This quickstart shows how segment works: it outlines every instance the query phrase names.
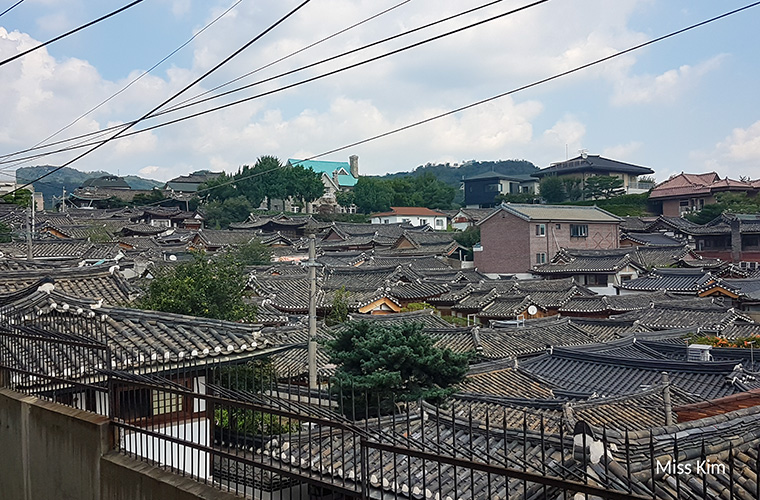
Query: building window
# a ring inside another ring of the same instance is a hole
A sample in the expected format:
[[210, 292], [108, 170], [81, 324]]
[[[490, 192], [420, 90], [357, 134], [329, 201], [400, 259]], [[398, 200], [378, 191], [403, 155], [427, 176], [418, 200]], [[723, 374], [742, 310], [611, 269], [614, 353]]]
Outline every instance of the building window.
[[556, 224], [555, 227], [558, 230], [562, 229], [561, 228], [561, 224]]
[[486, 185], [485, 190], [487, 192], [501, 192], [502, 190], [502, 184], [498, 183], [499, 184], [490, 184]]
[[383, 222], [385, 224], [389, 224], [389, 219], [384, 219]]
[[571, 237], [588, 237], [588, 224], [570, 224], [570, 233]]
[[542, 264], [546, 263], [546, 253], [536, 253], [536, 264]]
[[440, 219], [436, 219], [435, 223], [436, 227], [442, 227], [443, 225], [443, 221]]
[[427, 219], [420, 219], [420, 225], [427, 225]]
[[545, 236], [546, 232], [546, 225], [544, 224], [537, 224], [535, 227], [535, 234], [538, 236]]

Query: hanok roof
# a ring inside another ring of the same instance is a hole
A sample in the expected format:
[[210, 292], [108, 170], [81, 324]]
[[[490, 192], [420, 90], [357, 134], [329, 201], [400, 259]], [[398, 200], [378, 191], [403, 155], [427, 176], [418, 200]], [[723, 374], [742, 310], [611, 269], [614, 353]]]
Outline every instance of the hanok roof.
[[719, 176], [714, 172], [699, 174], [692, 174], [680, 173], [659, 184], [654, 187], [649, 196], [650, 199], [661, 199], [674, 197], [693, 196], [701, 195], [705, 196], [717, 191], [731, 190], [732, 191], [750, 191], [755, 189], [751, 182], [738, 181], [727, 178], [721, 180]]
[[196, 192], [201, 184], [211, 181], [223, 175], [223, 172], [211, 172], [207, 170], [202, 170], [186, 175], [177, 177], [168, 181], [165, 186], [165, 189], [168, 189], [181, 192]]
[[671, 383], [688, 393], [695, 394], [703, 398], [710, 399], [746, 391], [755, 383], [754, 376], [737, 370], [735, 362], [690, 362], [667, 359], [654, 359], [642, 356], [632, 357], [591, 351], [583, 348], [578, 349], [554, 348], [551, 352], [522, 362], [521, 367], [561, 387], [571, 390], [579, 390], [606, 396], [614, 396], [630, 394], [660, 383], [663, 371], [668, 371]]
[[662, 268], [653, 270], [646, 276], [624, 282], [618, 287], [622, 289], [634, 291], [656, 291], [663, 290], [678, 293], [687, 293], [696, 295], [701, 288], [710, 283], [716, 280], [709, 271], [707, 272], [700, 268], [694, 269], [685, 268], [681, 269], [671, 268]]
[[654, 170], [650, 168], [609, 159], [596, 155], [578, 155], [580, 156], [560, 162], [555, 163], [531, 175], [534, 177], [543, 177], [549, 175], [561, 175], [581, 173], [589, 173], [597, 175], [607, 175], [611, 173], [626, 173], [636, 175], [647, 175], [654, 174]]
[[548, 205], [517, 204], [507, 203], [501, 205], [488, 216], [477, 223], [480, 225], [502, 211], [516, 216], [527, 221], [586, 222], [592, 223], [596, 222], [613, 223], [619, 223], [621, 219], [618, 217], [602, 209], [595, 206]]
[[64, 268], [46, 270], [40, 269], [9, 271], [4, 273], [3, 278], [0, 282], [0, 294], [12, 294], [16, 293], [27, 294], [36, 289], [43, 283], [48, 283], [47, 287], [69, 296], [81, 299], [88, 299], [101, 300], [104, 304], [119, 305], [128, 303], [137, 293], [115, 269], [104, 266], [90, 266], [86, 267]]

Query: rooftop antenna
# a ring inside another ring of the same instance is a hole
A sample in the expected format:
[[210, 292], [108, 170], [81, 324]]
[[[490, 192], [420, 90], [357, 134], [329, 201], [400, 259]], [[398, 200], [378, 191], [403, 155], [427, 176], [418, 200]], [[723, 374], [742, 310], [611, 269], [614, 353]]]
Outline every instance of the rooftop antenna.
[[588, 150], [586, 149], [580, 149], [578, 150], [582, 158], [585, 159], [588, 157]]

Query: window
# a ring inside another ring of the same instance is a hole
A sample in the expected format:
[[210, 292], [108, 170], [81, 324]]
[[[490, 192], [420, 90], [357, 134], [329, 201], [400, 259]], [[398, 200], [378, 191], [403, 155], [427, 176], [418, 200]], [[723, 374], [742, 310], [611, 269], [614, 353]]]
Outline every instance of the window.
[[571, 237], [588, 237], [588, 224], [570, 224], [570, 233]]
[[436, 219], [435, 222], [436, 227], [442, 227], [443, 225], [443, 221], [440, 219]]
[[542, 264], [546, 263], [546, 253], [536, 253], [536, 264]]
[[562, 229], [561, 228], [561, 224], [556, 224], [555, 227], [558, 230]]
[[420, 219], [420, 225], [427, 225], [427, 219]]
[[486, 185], [485, 190], [487, 192], [501, 192], [502, 190], [502, 186], [499, 182], [498, 184], [490, 184]]
[[538, 236], [545, 236], [546, 232], [546, 225], [544, 224], [537, 224], [535, 227], [535, 234]]
[[385, 224], [389, 224], [389, 219], [384, 219], [383, 222]]

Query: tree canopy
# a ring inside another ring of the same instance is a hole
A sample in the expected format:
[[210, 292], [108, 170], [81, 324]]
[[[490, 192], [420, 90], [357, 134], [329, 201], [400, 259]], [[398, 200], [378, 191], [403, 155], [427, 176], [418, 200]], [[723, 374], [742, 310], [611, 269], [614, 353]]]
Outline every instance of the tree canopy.
[[159, 271], [151, 281], [148, 290], [138, 303], [140, 308], [172, 313], [234, 321], [255, 321], [255, 307], [244, 302], [244, 294], [247, 283], [247, 276], [243, 271], [241, 264], [229, 254], [210, 260], [204, 253], [194, 253], [192, 260]]
[[562, 180], [555, 176], [547, 176], [540, 179], [539, 188], [540, 196], [549, 204], [565, 202], [566, 197], [564, 184]]
[[425, 207], [433, 209], [450, 209], [456, 193], [455, 188], [443, 182], [439, 181], [432, 172], [416, 176], [398, 177], [387, 179], [372, 177], [361, 177], [354, 189], [354, 202], [362, 213], [367, 213], [387, 211], [391, 206], [420, 207]]
[[760, 213], [760, 200], [756, 197], [750, 197], [745, 193], [734, 193], [727, 192], [715, 194], [716, 203], [705, 205], [703, 209], [698, 212], [686, 215], [687, 220], [700, 224], [704, 224], [714, 219], [719, 216], [724, 212], [739, 214], [756, 213]]
[[319, 199], [325, 193], [320, 174], [301, 165], [285, 166], [275, 156], [260, 156], [254, 166], [244, 165], [234, 174], [224, 174], [203, 185], [201, 189], [207, 192], [204, 212], [212, 227], [225, 228], [229, 223], [242, 221], [266, 199], [270, 210], [272, 200], [291, 198], [302, 206]]
[[[359, 321], [350, 323], [336, 332], [335, 338], [326, 343], [327, 352], [332, 362], [338, 365], [336, 376], [345, 396], [349, 392], [367, 394], [369, 405], [373, 408], [387, 409], [393, 401], [412, 401], [420, 399], [438, 403], [457, 390], [457, 384], [462, 382], [469, 368], [470, 353], [458, 354], [449, 349], [442, 349], [435, 346], [432, 338], [422, 332], [422, 325], [418, 323], [406, 323], [396, 326], [386, 326], [376, 322]], [[351, 401], [352, 407], [361, 406], [361, 401]]]

